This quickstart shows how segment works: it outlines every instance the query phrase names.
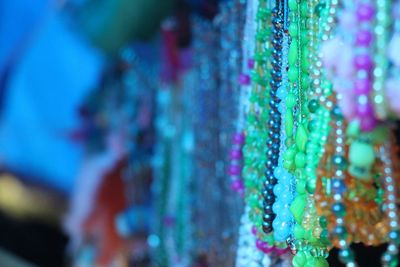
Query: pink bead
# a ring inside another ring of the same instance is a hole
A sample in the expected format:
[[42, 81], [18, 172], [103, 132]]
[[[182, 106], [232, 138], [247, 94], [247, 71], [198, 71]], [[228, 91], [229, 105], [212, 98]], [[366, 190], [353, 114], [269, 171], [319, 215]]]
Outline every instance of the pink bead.
[[366, 4], [360, 4], [357, 9], [357, 16], [358, 20], [363, 21], [370, 21], [373, 19], [374, 13], [374, 8], [372, 5]]
[[370, 80], [368, 79], [357, 79], [355, 82], [354, 89], [354, 93], [357, 95], [369, 94], [372, 88], [372, 84]]
[[369, 46], [371, 44], [373, 37], [372, 33], [370, 31], [366, 30], [362, 30], [358, 32], [357, 33], [356, 40], [356, 44], [360, 46]]
[[230, 152], [230, 159], [233, 160], [240, 160], [242, 158], [242, 154], [241, 150], [236, 149], [232, 149]]
[[237, 165], [231, 165], [229, 168], [229, 174], [232, 175], [240, 175], [241, 171], [241, 167]]
[[360, 127], [362, 131], [367, 132], [369, 132], [375, 129], [377, 125], [377, 119], [376, 121], [375, 117], [371, 116], [372, 117], [365, 117], [361, 119]]
[[240, 74], [239, 77], [239, 83], [242, 85], [249, 85], [251, 81], [250, 78], [250, 76], [246, 74]]
[[236, 144], [240, 144], [240, 145], [244, 143], [245, 139], [245, 137], [243, 133], [235, 133], [233, 137], [233, 142]]
[[370, 56], [366, 54], [362, 54], [364, 55], [357, 55], [354, 60], [354, 64], [357, 69], [362, 70], [371, 70], [373, 66], [373, 62]]

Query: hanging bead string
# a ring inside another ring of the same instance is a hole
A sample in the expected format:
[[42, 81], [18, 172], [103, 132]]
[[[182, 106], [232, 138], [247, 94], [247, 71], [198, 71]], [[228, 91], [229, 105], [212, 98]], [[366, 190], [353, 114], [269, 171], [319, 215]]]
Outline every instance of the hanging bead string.
[[[315, 202], [313, 198], [317, 180], [316, 171], [319, 160], [321, 158], [329, 130], [328, 126], [330, 118], [329, 110], [332, 106], [331, 102], [326, 100], [328, 96], [332, 93], [332, 85], [327, 82], [322, 83], [322, 91], [319, 87], [321, 83], [321, 79], [313, 79], [313, 87], [310, 88], [310, 84], [306, 73], [310, 73], [317, 74], [311, 78], [320, 78], [322, 63], [315, 57], [306, 57], [307, 53], [311, 53], [318, 48], [318, 42], [316, 38], [319, 36], [317, 27], [312, 27], [313, 32], [309, 34], [310, 39], [314, 39], [308, 50], [306, 49], [308, 43], [307, 36], [303, 36], [299, 28], [306, 25], [298, 23], [301, 18], [301, 10], [307, 10], [305, 2], [301, 7], [301, 1], [289, 1], [289, 7], [297, 12], [297, 20], [294, 16], [294, 23], [290, 26], [289, 31], [292, 37], [296, 37], [301, 40], [293, 45], [297, 48], [297, 55], [300, 59], [298, 65], [300, 76], [299, 74], [298, 82], [300, 90], [298, 90], [299, 103], [303, 103], [308, 95], [307, 93], [311, 91], [322, 93], [320, 100], [324, 105], [319, 105], [318, 100], [312, 99], [308, 104], [308, 110], [299, 105], [299, 122], [296, 133], [296, 146], [291, 153], [294, 154], [295, 169], [297, 174], [297, 184], [296, 189], [298, 194], [290, 208], [297, 222], [294, 232], [295, 240], [289, 240], [289, 244], [295, 251], [296, 255], [293, 260], [294, 266], [302, 266], [307, 262], [310, 264], [319, 264], [326, 265], [328, 239], [321, 234], [325, 232], [326, 224], [319, 220], [316, 210]], [[313, 20], [315, 17], [314, 11], [317, 3], [314, 1], [308, 1], [309, 19], [309, 25], [317, 26]], [[307, 131], [303, 124], [308, 123], [309, 133], [309, 138], [307, 138]], [[314, 118], [312, 123], [307, 121], [307, 118]], [[289, 64], [292, 59], [289, 50]], [[299, 44], [305, 48], [296, 47]], [[297, 28], [293, 25], [297, 22]], [[287, 154], [289, 160], [291, 155]], [[310, 115], [310, 112], [316, 115]], [[290, 162], [286, 165], [290, 166]], [[304, 23], [305, 19], [301, 21]]]
[[251, 74], [253, 83], [249, 97], [249, 107], [246, 118], [245, 133], [245, 143], [243, 147], [243, 151], [244, 165], [242, 174], [245, 185], [245, 202], [250, 208], [249, 216], [254, 225], [257, 230], [256, 233], [261, 242], [266, 242], [270, 245], [275, 244], [272, 236], [263, 234], [262, 202], [263, 180], [259, 178], [263, 175], [264, 169], [264, 163], [266, 159], [266, 149], [265, 145], [266, 141], [266, 123], [268, 116], [265, 106], [266, 100], [267, 75], [267, 63], [266, 59], [270, 56], [270, 43], [269, 45], [270, 33], [266, 27], [271, 24], [271, 10], [268, 8], [266, 0], [259, 0], [256, 19], [257, 19], [256, 44], [254, 57], [255, 63], [255, 67]]
[[246, 209], [241, 219], [241, 225], [239, 231], [238, 249], [236, 263], [235, 267], [245, 267], [252, 266], [256, 267], [271, 266], [271, 261], [270, 257], [260, 250], [256, 248], [256, 236], [252, 232], [252, 223], [249, 218], [249, 214], [250, 210], [247, 206]]
[[[293, 200], [296, 194], [295, 187], [295, 177], [283, 167], [284, 161], [282, 156], [279, 159], [278, 166], [274, 169], [274, 174], [277, 180], [277, 184], [274, 189], [274, 193], [276, 197], [276, 201], [273, 206], [273, 210], [277, 215], [273, 223], [273, 232], [275, 240], [281, 242], [285, 241], [293, 234], [294, 220], [293, 216], [290, 211], [290, 204]], [[282, 55], [283, 57], [281, 69], [282, 77], [282, 83], [277, 93], [278, 97], [283, 100], [285, 99], [288, 93], [287, 91], [288, 87], [288, 77], [286, 69], [288, 65], [287, 57], [288, 53], [289, 39], [286, 33], [283, 38], [283, 42]], [[279, 109], [281, 116], [281, 139], [286, 141], [285, 126], [285, 120], [286, 108], [285, 101], [281, 101], [279, 104]], [[280, 142], [280, 155], [285, 155], [284, 154], [287, 148], [285, 142]]]
[[[344, 118], [337, 105], [334, 110], [333, 134], [335, 142], [334, 145], [334, 151], [331, 159], [331, 163], [333, 168], [332, 173], [332, 178], [330, 182], [332, 190], [332, 196], [333, 202], [331, 208], [332, 212], [334, 213], [336, 218], [334, 224], [335, 225], [332, 229], [331, 236], [337, 240], [338, 247], [340, 248], [339, 255], [340, 261], [348, 267], [353, 267], [357, 266], [354, 260], [354, 254], [349, 245], [348, 240], [348, 231], [345, 225], [346, 208], [344, 200], [344, 194], [346, 190], [345, 177], [346, 160], [345, 157], [345, 125]], [[336, 96], [340, 99], [340, 94]]]
[[354, 91], [357, 103], [356, 108], [356, 114], [361, 130], [365, 132], [372, 131], [376, 125], [376, 118], [375, 118], [372, 104], [369, 98], [372, 88], [372, 74], [374, 66], [374, 62], [370, 55], [372, 54], [373, 48], [374, 37], [372, 32], [373, 28], [373, 21], [375, 13], [374, 7], [371, 0], [361, 0], [356, 3], [356, 16], [358, 20], [358, 26], [356, 35], [355, 46], [354, 66], [356, 70], [356, 79], [354, 82]]
[[388, 236], [389, 240], [387, 251], [383, 255], [381, 259], [382, 265], [384, 267], [393, 267], [398, 266], [398, 246], [400, 238], [399, 226], [398, 209], [397, 204], [398, 190], [398, 186], [396, 182], [395, 172], [392, 158], [395, 160], [399, 160], [396, 154], [396, 150], [393, 154], [391, 151], [395, 150], [392, 143], [388, 142], [381, 147], [379, 153], [380, 158], [383, 163], [383, 179], [382, 183], [385, 190], [384, 197], [384, 210], [389, 221], [389, 232]]
[[277, 92], [282, 83], [282, 74], [281, 70], [282, 62], [282, 51], [283, 29], [283, 10], [278, 0], [272, 11], [272, 46], [271, 75], [269, 97], [269, 115], [268, 126], [267, 155], [263, 196], [264, 198], [263, 206], [264, 210], [263, 219], [263, 231], [268, 234], [272, 232], [273, 229], [272, 224], [276, 216], [272, 208], [275, 201], [275, 196], [273, 192], [276, 182], [276, 178], [274, 174], [274, 170], [278, 164], [280, 144], [280, 137], [281, 115], [278, 109], [278, 106], [281, 100], [277, 97]]
[[373, 71], [373, 92], [372, 97], [374, 105], [375, 114], [378, 119], [382, 120], [387, 117], [387, 105], [384, 92], [386, 81], [387, 75], [387, 71], [389, 68], [389, 61], [387, 55], [388, 46], [389, 40], [389, 32], [391, 23], [390, 18], [391, 18], [390, 14], [392, 7], [391, 0], [376, 0], [376, 11], [374, 32], [375, 34], [375, 42], [374, 63], [375, 67]]

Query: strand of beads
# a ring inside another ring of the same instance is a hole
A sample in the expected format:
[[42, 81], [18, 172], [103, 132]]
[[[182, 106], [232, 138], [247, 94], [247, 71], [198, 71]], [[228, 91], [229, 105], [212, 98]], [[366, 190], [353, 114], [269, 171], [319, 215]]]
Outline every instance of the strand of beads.
[[[295, 240], [291, 246], [296, 250], [296, 254], [293, 260], [293, 266], [327, 266], [326, 258], [327, 256], [326, 243], [326, 239], [321, 239], [321, 234], [323, 229], [319, 221], [313, 196], [317, 180], [316, 169], [326, 141], [328, 132], [329, 114], [329, 110], [318, 104], [318, 100], [311, 100], [308, 106], [311, 112], [316, 114], [311, 116], [307, 109], [304, 107], [306, 98], [310, 90], [310, 78], [308, 75], [310, 68], [310, 64], [308, 55], [309, 51], [307, 46], [308, 40], [306, 25], [307, 15], [307, 10], [314, 10], [316, 2], [310, 0], [310, 3], [295, 0], [288, 3], [292, 13], [291, 25], [289, 31], [292, 37], [292, 41], [289, 53], [289, 81], [293, 82], [293, 87], [297, 91], [298, 103], [298, 122], [296, 133], [295, 144], [290, 147], [286, 153], [285, 161], [286, 160], [287, 167], [296, 173], [297, 183], [296, 187], [297, 195], [290, 208], [297, 223], [294, 230], [294, 234]], [[327, 83], [324, 87], [326, 96], [331, 93], [331, 85]], [[315, 85], [319, 86], [321, 80], [314, 80]], [[311, 118], [313, 118], [313, 122], [309, 123]], [[311, 11], [311, 17], [315, 16]], [[308, 132], [306, 128], [310, 128]]]
[[241, 225], [239, 231], [238, 249], [236, 263], [236, 267], [246, 267], [250, 266], [254, 267], [271, 266], [271, 259], [260, 250], [255, 247], [256, 242], [256, 238], [252, 232], [252, 223], [249, 219], [249, 207], [247, 207], [241, 219]]
[[[335, 214], [335, 220], [331, 235], [337, 240], [338, 240], [337, 245], [340, 249], [339, 254], [339, 258], [342, 263], [346, 264], [347, 267], [352, 267], [356, 266], [354, 259], [354, 253], [349, 247], [347, 230], [345, 224], [346, 208], [344, 200], [344, 192], [346, 191], [345, 176], [346, 161], [345, 156], [345, 131], [344, 118], [339, 108], [337, 105], [333, 111], [335, 122], [334, 120], [333, 134], [335, 141], [334, 149], [335, 149], [331, 159], [332, 169], [333, 167], [332, 174], [333, 176], [330, 182], [332, 190], [332, 194], [333, 202], [330, 210]], [[340, 98], [339, 94], [336, 98]]]
[[269, 114], [268, 127], [267, 156], [264, 187], [263, 195], [264, 199], [263, 205], [264, 209], [263, 224], [263, 231], [268, 234], [273, 230], [272, 224], [276, 216], [272, 208], [275, 201], [275, 197], [273, 190], [276, 184], [276, 179], [274, 174], [274, 170], [278, 164], [280, 143], [280, 137], [281, 115], [278, 109], [279, 102], [281, 101], [277, 96], [277, 91], [282, 83], [282, 75], [281, 71], [282, 61], [282, 48], [283, 26], [283, 12], [279, 6], [275, 6], [272, 11], [273, 16], [272, 21], [273, 28], [272, 29], [272, 55], [271, 66], [272, 64], [269, 96]]
[[356, 79], [354, 82], [354, 91], [357, 101], [356, 110], [356, 114], [361, 130], [366, 132], [371, 131], [376, 127], [376, 119], [374, 116], [373, 107], [369, 98], [372, 88], [372, 81], [371, 81], [374, 62], [370, 55], [373, 48], [373, 41], [372, 25], [375, 12], [374, 7], [370, 0], [365, 0], [363, 1], [359, 1], [356, 5], [356, 16], [358, 20], [358, 29], [356, 34], [355, 47], [354, 65], [356, 73]]
[[[274, 169], [274, 174], [277, 180], [277, 184], [274, 189], [274, 193], [276, 197], [276, 201], [273, 206], [273, 210], [277, 215], [273, 223], [274, 235], [275, 240], [282, 242], [286, 241], [293, 233], [294, 221], [293, 216], [290, 211], [290, 204], [293, 200], [295, 196], [295, 177], [283, 167], [284, 158], [280, 156], [278, 166]], [[287, 95], [288, 78], [286, 69], [288, 64], [287, 55], [288, 57], [288, 43], [289, 39], [286, 33], [283, 40], [283, 46], [282, 53], [283, 57], [282, 70], [282, 83], [277, 93], [280, 99], [285, 99]], [[286, 108], [285, 101], [281, 101], [279, 105], [279, 110], [281, 114], [281, 139], [286, 140], [285, 129], [285, 120]], [[285, 142], [281, 142], [280, 147], [280, 155], [284, 154], [286, 150], [286, 146]]]
[[254, 7], [254, 1], [247, 1], [246, 6], [246, 17], [243, 36], [244, 40], [242, 47], [242, 72], [239, 76], [240, 91], [238, 105], [238, 118], [236, 126], [236, 131], [232, 138], [232, 144], [230, 152], [230, 161], [229, 174], [231, 181], [231, 185], [232, 189], [243, 197], [244, 195], [244, 186], [242, 178], [241, 180], [242, 164], [242, 152], [244, 140], [244, 136], [245, 114], [248, 109], [248, 92], [251, 87], [251, 79], [248, 74], [254, 67], [254, 61], [252, 58], [254, 51], [253, 52], [255, 33], [254, 24], [253, 20], [255, 20]]
[[389, 61], [387, 56], [387, 52], [389, 39], [389, 35], [391, 4], [392, 0], [377, 0], [376, 3], [377, 12], [376, 13], [376, 20], [374, 32], [375, 32], [375, 48], [374, 59], [375, 67], [373, 73], [373, 99], [375, 114], [378, 119], [385, 119], [387, 116], [387, 107], [385, 97], [384, 89], [387, 75], [386, 75], [389, 65]]
[[398, 189], [397, 185], [395, 181], [394, 173], [393, 162], [392, 158], [397, 159], [396, 152], [391, 153], [391, 144], [387, 143], [380, 148], [380, 157], [383, 163], [383, 186], [385, 189], [384, 202], [385, 206], [384, 209], [387, 216], [389, 220], [389, 231], [390, 231], [388, 235], [389, 239], [387, 250], [383, 255], [381, 260], [384, 267], [393, 267], [398, 266], [398, 246], [400, 238], [398, 215], [397, 200], [397, 195]]
[[266, 242], [270, 245], [273, 245], [274, 241], [272, 236], [263, 234], [263, 220], [262, 215], [263, 211], [262, 202], [263, 180], [258, 178], [263, 175], [266, 158], [266, 150], [267, 134], [266, 123], [268, 116], [266, 105], [266, 98], [265, 89], [268, 84], [265, 75], [269, 74], [266, 60], [269, 56], [270, 41], [270, 33], [267, 27], [271, 21], [271, 10], [267, 9], [267, 0], [260, 0], [258, 4], [257, 18], [256, 45], [256, 49], [254, 57], [255, 63], [255, 67], [251, 74], [253, 82], [249, 96], [249, 105], [246, 118], [245, 127], [245, 143], [242, 150], [243, 154], [244, 164], [242, 174], [245, 186], [245, 203], [250, 207], [249, 217], [256, 228], [258, 237], [262, 242]]

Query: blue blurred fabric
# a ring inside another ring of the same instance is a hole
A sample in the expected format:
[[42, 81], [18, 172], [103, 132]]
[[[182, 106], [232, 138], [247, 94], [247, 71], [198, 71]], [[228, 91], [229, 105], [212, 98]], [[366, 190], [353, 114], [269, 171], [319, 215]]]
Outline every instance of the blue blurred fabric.
[[100, 52], [89, 46], [81, 36], [73, 30], [59, 11], [49, 4], [49, 0], [0, 0], [0, 75], [4, 75], [6, 69], [10, 70], [5, 88], [5, 97], [0, 118], [0, 163], [13, 170], [25, 174], [28, 178], [68, 193], [72, 190], [75, 178], [79, 170], [83, 155], [83, 144], [71, 139], [71, 134], [81, 127], [77, 110], [87, 93], [95, 87], [99, 78], [104, 61]]

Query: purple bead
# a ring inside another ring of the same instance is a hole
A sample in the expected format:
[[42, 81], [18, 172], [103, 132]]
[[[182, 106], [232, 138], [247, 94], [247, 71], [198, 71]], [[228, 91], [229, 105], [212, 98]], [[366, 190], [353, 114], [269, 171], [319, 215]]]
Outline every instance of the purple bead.
[[244, 186], [242, 181], [238, 179], [234, 180], [231, 184], [231, 186], [232, 190], [238, 193], [239, 193], [244, 190]]
[[253, 235], [257, 235], [257, 229], [254, 225], [251, 230], [251, 231]]
[[248, 63], [247, 61], [248, 67], [250, 69], [254, 69], [255, 63], [254, 59], [248, 59]]
[[243, 133], [235, 133], [233, 137], [233, 141], [235, 144], [239, 144], [240, 145], [244, 143], [245, 139], [245, 137]]
[[368, 79], [357, 79], [355, 82], [354, 89], [354, 93], [357, 95], [364, 95], [369, 94], [372, 89], [372, 84], [370, 80]]
[[233, 160], [240, 160], [242, 158], [242, 154], [241, 150], [237, 149], [232, 149], [230, 152], [230, 159]]
[[246, 74], [240, 74], [239, 77], [239, 83], [242, 85], [249, 85], [251, 81], [250, 78], [250, 76]]
[[260, 250], [264, 249], [263, 248], [262, 244], [263, 242], [257, 238], [256, 241], [256, 247]]
[[356, 107], [356, 112], [359, 117], [372, 117], [374, 116], [374, 112], [372, 107], [370, 103], [365, 103], [367, 104], [357, 104]]
[[237, 165], [231, 165], [229, 168], [229, 174], [232, 175], [240, 175], [241, 171], [241, 167]]
[[357, 16], [358, 20], [363, 21], [370, 21], [373, 19], [374, 13], [374, 8], [372, 5], [364, 3], [365, 4], [360, 4], [357, 9]]
[[373, 116], [371, 117], [365, 117], [361, 119], [360, 127], [363, 132], [369, 132], [375, 129], [377, 125], [377, 120]]
[[357, 55], [354, 60], [354, 64], [357, 69], [362, 70], [371, 70], [373, 66], [373, 62], [370, 56], [366, 54], [362, 54], [364, 55]]
[[356, 44], [360, 46], [369, 46], [371, 44], [373, 37], [372, 33], [370, 31], [366, 30], [362, 30], [358, 32], [356, 38]]

